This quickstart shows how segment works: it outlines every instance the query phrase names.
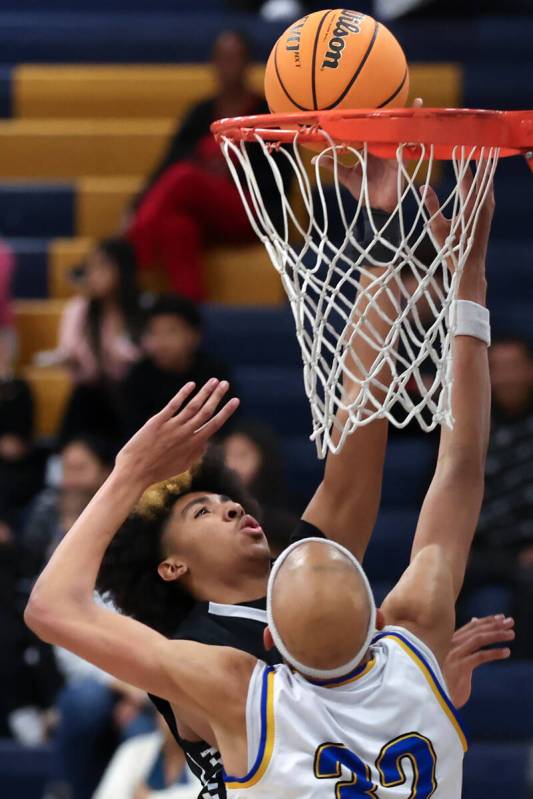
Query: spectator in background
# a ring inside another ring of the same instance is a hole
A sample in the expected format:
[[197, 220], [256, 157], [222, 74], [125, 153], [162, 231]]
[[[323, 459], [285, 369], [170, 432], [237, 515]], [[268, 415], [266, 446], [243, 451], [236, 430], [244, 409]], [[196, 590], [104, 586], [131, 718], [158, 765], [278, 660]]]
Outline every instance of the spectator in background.
[[[210, 132], [210, 124], [218, 118], [264, 113], [268, 113], [267, 104], [249, 87], [248, 78], [251, 56], [247, 40], [237, 31], [225, 31], [219, 35], [214, 46], [212, 62], [217, 86], [216, 94], [194, 106], [174, 134], [167, 152], [140, 195], [128, 235], [135, 248], [141, 269], [149, 269], [160, 266], [164, 269], [174, 290], [196, 301], [205, 299], [205, 289], [202, 271], [202, 252], [204, 245], [218, 242], [243, 244], [254, 241], [254, 235], [238, 192], [229, 173], [219, 146]], [[261, 152], [257, 149], [254, 170], [268, 203], [270, 194], [266, 183], [269, 179], [275, 192], [270, 168]], [[280, 159], [280, 170], [286, 171], [285, 159]]]
[[196, 799], [200, 786], [186, 765], [183, 751], [175, 741], [166, 723], [158, 714], [158, 730], [151, 733], [135, 737], [122, 744], [115, 753], [92, 799]]
[[186, 382], [193, 381], [199, 386], [213, 376], [223, 379], [230, 379], [229, 371], [225, 365], [218, 363], [201, 349], [202, 335], [202, 321], [199, 309], [193, 302], [183, 297], [169, 295], [159, 297], [146, 313], [141, 337], [141, 341], [144, 358], [133, 366], [122, 385], [125, 430], [124, 437], [129, 438], [153, 415], [159, 411]]
[[65, 365], [69, 370], [75, 385], [64, 416], [59, 437], [62, 443], [83, 431], [113, 438], [119, 425], [120, 411], [118, 404], [117, 386], [129, 367], [140, 356], [136, 342], [139, 312], [136, 282], [136, 263], [133, 249], [127, 241], [118, 238], [101, 241], [89, 255], [79, 278], [81, 294], [68, 302], [61, 323], [58, 348], [54, 360]]
[[81, 435], [64, 444], [60, 454], [61, 474], [59, 485], [45, 489], [36, 497], [28, 515], [23, 536], [25, 555], [24, 571], [29, 577], [36, 577], [46, 563], [54, 549], [108, 476], [113, 466], [115, 451], [108, 441], [91, 435]]
[[276, 556], [288, 545], [291, 532], [297, 522], [297, 514], [291, 509], [279, 441], [273, 430], [259, 422], [244, 421], [235, 426], [223, 442], [225, 461], [230, 468], [236, 471], [247, 489], [260, 504], [262, 511], [262, 519], [272, 554]]
[[492, 388], [492, 429], [487, 460], [485, 496], [468, 572], [466, 586], [463, 596], [463, 606], [467, 614], [478, 616], [488, 612], [516, 613], [517, 639], [513, 652], [514, 656], [533, 657], [533, 358], [528, 342], [514, 338], [503, 338], [494, 342], [489, 350]]
[[17, 533], [23, 523], [25, 510], [33, 498], [41, 489], [43, 483], [44, 469], [43, 457], [35, 447], [33, 440], [33, 400], [30, 388], [26, 382], [5, 371], [0, 373], [0, 543], [15, 542]]

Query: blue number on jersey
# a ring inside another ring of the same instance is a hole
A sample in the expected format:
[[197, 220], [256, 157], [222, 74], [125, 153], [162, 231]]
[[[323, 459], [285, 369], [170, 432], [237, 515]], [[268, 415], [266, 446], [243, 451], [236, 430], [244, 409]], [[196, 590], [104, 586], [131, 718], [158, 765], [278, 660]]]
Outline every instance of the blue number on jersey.
[[[385, 788], [404, 784], [407, 779], [402, 763], [403, 759], [408, 759], [412, 765], [413, 777], [409, 799], [430, 799], [437, 787], [435, 776], [436, 756], [431, 741], [418, 733], [412, 732], [392, 740], [383, 747], [376, 761], [376, 766], [380, 779], [380, 785]], [[325, 743], [317, 748], [314, 761], [314, 774], [319, 779], [329, 779], [342, 777], [342, 766], [351, 771], [352, 777], [348, 780], [339, 780], [335, 786], [335, 799], [358, 799], [362, 797], [377, 797], [378, 787], [372, 782], [370, 767], [342, 743]]]
[[436, 755], [430, 740], [418, 733], [413, 732], [404, 735], [390, 742], [384, 746], [376, 762], [376, 766], [379, 772], [381, 785], [385, 787], [391, 787], [404, 784], [407, 779], [401, 762], [406, 758], [411, 762], [414, 776], [409, 799], [429, 799], [435, 791], [437, 786], [435, 777]]
[[318, 747], [315, 754], [314, 769], [315, 776], [319, 779], [342, 777], [341, 765], [345, 767], [352, 772], [352, 779], [345, 781], [337, 781], [336, 786], [336, 799], [356, 799], [356, 797], [376, 797], [376, 789], [371, 780], [370, 768], [354, 753], [348, 749], [345, 745], [336, 743], [325, 743]]

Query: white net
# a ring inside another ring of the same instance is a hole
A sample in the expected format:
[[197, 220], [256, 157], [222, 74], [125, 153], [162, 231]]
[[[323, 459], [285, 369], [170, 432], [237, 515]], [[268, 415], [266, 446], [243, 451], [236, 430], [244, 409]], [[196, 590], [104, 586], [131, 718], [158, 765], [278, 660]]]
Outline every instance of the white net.
[[[319, 456], [340, 450], [350, 432], [379, 418], [386, 418], [397, 427], [404, 427], [415, 418], [425, 432], [439, 424], [454, 425], [451, 403], [452, 343], [454, 332], [454, 307], [460, 275], [471, 247], [480, 209], [485, 199], [499, 158], [497, 148], [455, 147], [451, 164], [453, 175], [445, 191], [439, 186], [440, 209], [451, 221], [445, 240], [439, 239], [435, 226], [439, 212], [430, 213], [426, 206], [427, 187], [440, 170], [432, 146], [417, 146], [417, 157], [413, 161], [413, 149], [401, 144], [396, 148], [397, 169], [394, 212], [390, 215], [372, 211], [368, 175], [373, 159], [366, 144], [359, 147], [336, 144], [324, 130], [325, 147], [310, 168], [308, 154], [295, 131], [292, 144], [281, 147], [267, 143], [257, 133], [251, 143], [221, 135], [220, 144], [253, 226], [281, 277], [293, 313], [304, 366], [304, 386], [312, 411], [313, 435]], [[358, 197], [347, 193], [340, 182], [347, 153], [359, 170], [361, 185]], [[467, 182], [464, 175], [474, 166], [475, 180]]]

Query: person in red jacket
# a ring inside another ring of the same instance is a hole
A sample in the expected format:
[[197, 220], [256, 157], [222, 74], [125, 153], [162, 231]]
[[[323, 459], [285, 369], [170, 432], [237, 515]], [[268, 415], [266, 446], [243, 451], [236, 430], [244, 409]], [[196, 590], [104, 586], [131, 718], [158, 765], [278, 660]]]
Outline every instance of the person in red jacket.
[[[150, 178], [135, 203], [134, 215], [128, 231], [128, 238], [134, 246], [141, 269], [163, 268], [168, 277], [171, 288], [180, 294], [196, 301], [205, 299], [205, 286], [202, 271], [202, 252], [205, 245], [219, 242], [245, 244], [254, 240], [254, 235], [238, 192], [226, 166], [224, 158], [210, 131], [210, 124], [218, 118], [265, 113], [269, 112], [265, 101], [248, 86], [248, 77], [251, 55], [248, 43], [239, 32], [227, 31], [219, 35], [214, 46], [212, 62], [217, 85], [216, 94], [192, 107], [173, 137], [166, 154]], [[266, 160], [258, 150], [259, 170], [262, 159], [267, 167]]]

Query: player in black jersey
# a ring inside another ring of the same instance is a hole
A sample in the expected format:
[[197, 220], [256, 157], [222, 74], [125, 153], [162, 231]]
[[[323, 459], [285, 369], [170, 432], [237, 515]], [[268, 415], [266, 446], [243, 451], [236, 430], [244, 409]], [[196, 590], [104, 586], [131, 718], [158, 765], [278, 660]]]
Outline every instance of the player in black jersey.
[[[128, 620], [89, 602], [104, 553], [112, 540], [119, 540], [125, 528], [114, 537], [124, 521], [139, 535], [126, 537], [132, 552], [126, 568], [144, 554], [146, 536], [153, 539], [155, 557], [138, 564], [132, 574], [139, 596], [150, 587], [150, 573], [165, 563], [164, 569], [192, 572], [197, 562], [199, 572], [206, 568], [205, 580], [191, 575], [189, 593], [181, 589], [171, 596], [178, 607], [182, 595], [188, 612], [175, 634], [178, 638], [239, 648], [271, 662], [280, 662], [276, 652], [266, 652], [263, 645], [265, 594], [271, 561], [263, 531], [239, 503], [222, 494], [212, 492], [214, 483], [205, 484], [203, 491], [194, 491], [202, 477], [202, 467], [194, 475], [157, 483], [166, 474], [183, 470], [197, 460], [210, 436], [219, 429], [238, 404], [232, 400], [213, 417], [217, 405], [227, 390], [227, 383], [211, 382], [175, 416], [194, 387], [188, 384], [162, 412], [150, 420], [120, 453], [114, 471], [57, 550], [33, 592], [26, 621], [43, 638], [55, 641], [127, 680], [151, 688], [157, 694], [162, 682], [153, 680], [156, 639], [146, 641], [146, 647], [133, 649], [128, 634]], [[450, 690], [457, 704], [463, 704], [468, 697], [471, 674], [475, 665], [507, 655], [507, 650], [477, 651], [479, 647], [497, 640], [508, 640], [512, 634], [503, 620], [493, 619], [474, 624], [459, 633], [458, 645], [444, 668]], [[210, 737], [200, 720], [190, 719], [178, 729], [171, 707], [156, 700], [202, 783], [201, 799], [226, 796], [218, 752], [204, 741]], [[235, 478], [223, 468], [208, 463], [203, 477], [218, 475], [221, 484], [229, 485]], [[189, 561], [173, 553], [171, 535], [182, 536]], [[240, 570], [238, 579], [231, 572], [225, 576], [217, 563], [219, 559], [226, 569], [231, 558]], [[305, 520], [296, 533], [300, 537], [319, 532]], [[161, 588], [176, 588], [175, 580], [161, 581]], [[210, 564], [215, 575], [211, 585], [208, 578]], [[169, 614], [158, 626], [164, 626], [172, 618]], [[225, 545], [230, 551], [230, 557], [221, 549]], [[144, 487], [159, 483], [144, 493]], [[172, 602], [167, 597], [167, 612]]]
[[[157, 694], [159, 683], [153, 679], [154, 664], [150, 638], [142, 651], [131, 652], [126, 618], [111, 620], [104, 610], [86, 602], [100, 571], [99, 588], [109, 593], [122, 612], [171, 637], [236, 647], [268, 660], [277, 656], [263, 649], [264, 599], [271, 559], [265, 535], [255, 518], [252, 503], [233, 474], [208, 458], [198, 468], [191, 468], [203, 456], [207, 443], [236, 409], [238, 402], [232, 399], [217, 413], [217, 407], [227, 391], [228, 383], [212, 380], [190, 399], [194, 386], [188, 384], [164, 410], [149, 421], [120, 453], [114, 472], [59, 547], [33, 593], [27, 619], [45, 637], [60, 638], [63, 645], [111, 670], [119, 670], [123, 680], [139, 683], [139, 669], [146, 678], [141, 683]], [[339, 454], [328, 456], [322, 482], [306, 510], [296, 536], [322, 534], [346, 546], [362, 562], [378, 510], [387, 435], [387, 420], [378, 420], [353, 432]], [[205, 787], [201, 797], [223, 796], [218, 754], [203, 742], [210, 737], [199, 719], [176, 720], [170, 706], [158, 703]], [[445, 672], [456, 702], [460, 705], [468, 694], [470, 676], [475, 662], [503, 656], [495, 650], [462, 657], [463, 649]], [[496, 637], [506, 640], [510, 632], [498, 620], [475, 633], [478, 646]], [[371, 202], [387, 211], [387, 176], [381, 176]], [[376, 353], [362, 341], [358, 359], [371, 363]], [[79, 612], [62, 616], [58, 613], [67, 595]], [[72, 570], [76, 570], [76, 590], [72, 585]], [[40, 593], [47, 598], [40, 610]], [[344, 385], [345, 393], [357, 389]]]

